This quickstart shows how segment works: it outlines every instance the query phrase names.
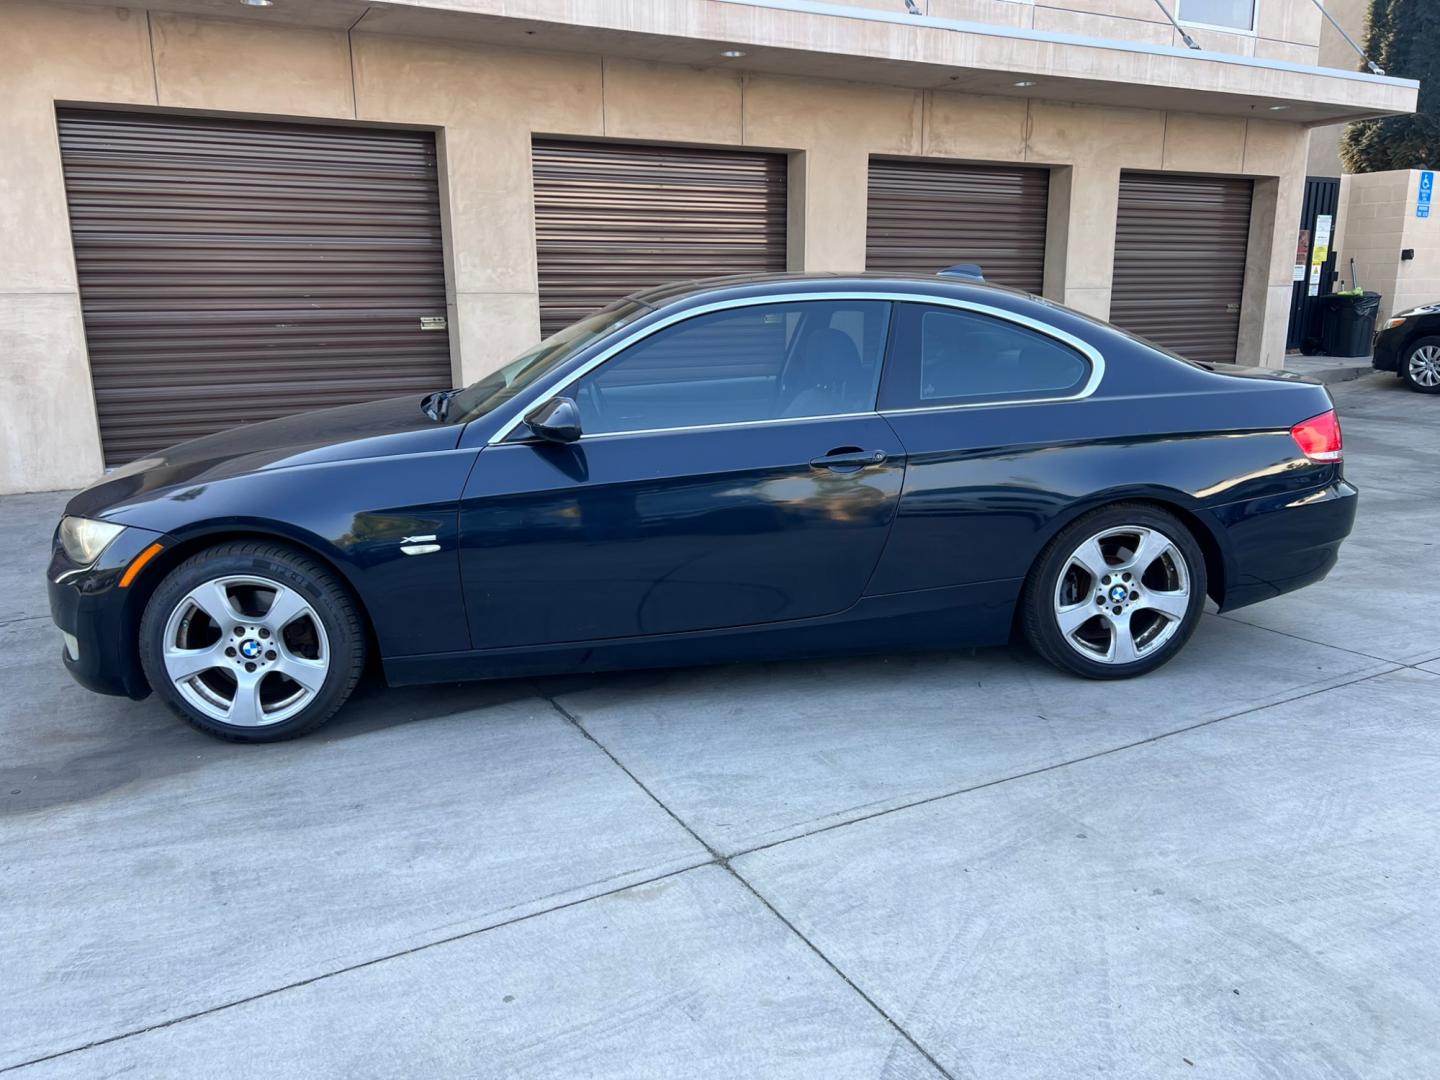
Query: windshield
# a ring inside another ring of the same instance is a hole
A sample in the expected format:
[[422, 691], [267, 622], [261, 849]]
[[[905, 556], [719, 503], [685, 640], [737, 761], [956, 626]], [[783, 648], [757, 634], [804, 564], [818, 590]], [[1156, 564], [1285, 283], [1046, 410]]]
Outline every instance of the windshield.
[[450, 401], [448, 415], [453, 421], [466, 422], [482, 416], [510, 400], [592, 342], [635, 319], [650, 307], [636, 301], [622, 300], [557, 332], [503, 367], [458, 392]]

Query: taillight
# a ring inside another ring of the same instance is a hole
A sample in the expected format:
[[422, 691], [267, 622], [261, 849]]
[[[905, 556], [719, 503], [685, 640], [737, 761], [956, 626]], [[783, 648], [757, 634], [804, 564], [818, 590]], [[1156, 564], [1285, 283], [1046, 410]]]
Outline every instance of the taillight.
[[1336, 413], [1333, 409], [1294, 425], [1291, 429], [1292, 437], [1306, 457], [1315, 462], [1337, 462], [1343, 459], [1343, 445], [1341, 429]]

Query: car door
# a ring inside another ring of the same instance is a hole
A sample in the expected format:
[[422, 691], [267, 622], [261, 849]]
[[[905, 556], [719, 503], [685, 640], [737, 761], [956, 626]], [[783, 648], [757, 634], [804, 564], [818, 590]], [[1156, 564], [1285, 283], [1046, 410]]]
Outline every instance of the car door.
[[573, 443], [545, 442], [522, 425], [509, 439], [482, 451], [463, 496], [461, 515], [462, 575], [474, 642], [481, 648], [665, 634], [817, 617], [844, 610], [860, 597], [884, 547], [902, 485], [906, 461], [898, 438], [873, 408], [891, 305], [873, 300], [756, 301], [676, 320], [638, 339], [560, 392], [578, 403], [583, 434]]
[[1022, 578], [1036, 552], [1037, 538], [1055, 513], [1098, 484], [1083, 435], [1095, 426], [1082, 412], [1104, 368], [1097, 350], [1074, 335], [1017, 313], [976, 304], [897, 303], [878, 407], [905, 446], [910, 464], [894, 530], [868, 591], [879, 594]]

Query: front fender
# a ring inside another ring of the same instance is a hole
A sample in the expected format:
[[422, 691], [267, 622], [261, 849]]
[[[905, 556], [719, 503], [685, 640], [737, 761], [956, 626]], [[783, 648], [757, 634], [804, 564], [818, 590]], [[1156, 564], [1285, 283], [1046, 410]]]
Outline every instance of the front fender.
[[[265, 536], [309, 550], [331, 564], [346, 580], [368, 612], [383, 656], [401, 656], [470, 648], [470, 638], [460, 585], [458, 554], [458, 500], [477, 451], [451, 450], [377, 459], [333, 462], [264, 471], [172, 488], [107, 513], [107, 519], [167, 534], [176, 548], [186, 553], [233, 536]], [[429, 536], [422, 554], [409, 555], [401, 550], [404, 540]]]

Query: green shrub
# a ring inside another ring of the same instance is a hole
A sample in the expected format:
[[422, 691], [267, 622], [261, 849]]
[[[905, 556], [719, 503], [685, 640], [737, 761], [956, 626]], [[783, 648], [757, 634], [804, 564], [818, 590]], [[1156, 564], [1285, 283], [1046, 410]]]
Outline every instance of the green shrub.
[[1372, 0], [1364, 41], [1366, 53], [1390, 75], [1420, 80], [1418, 111], [1412, 115], [1360, 121], [1349, 124], [1342, 135], [1340, 155], [1347, 172], [1359, 173], [1440, 166], [1440, 4], [1433, 0]]

